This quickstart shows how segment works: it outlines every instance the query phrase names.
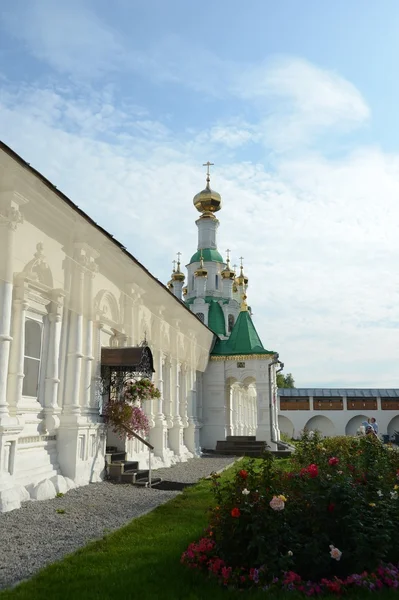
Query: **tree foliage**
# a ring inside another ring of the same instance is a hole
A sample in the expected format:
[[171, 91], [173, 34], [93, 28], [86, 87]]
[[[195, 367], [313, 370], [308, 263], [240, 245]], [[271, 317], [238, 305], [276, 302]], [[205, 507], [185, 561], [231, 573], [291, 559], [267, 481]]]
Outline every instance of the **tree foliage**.
[[278, 373], [277, 376], [277, 384], [278, 388], [294, 388], [295, 386], [295, 382], [292, 374], [290, 373], [289, 373], [285, 375], [282, 373]]

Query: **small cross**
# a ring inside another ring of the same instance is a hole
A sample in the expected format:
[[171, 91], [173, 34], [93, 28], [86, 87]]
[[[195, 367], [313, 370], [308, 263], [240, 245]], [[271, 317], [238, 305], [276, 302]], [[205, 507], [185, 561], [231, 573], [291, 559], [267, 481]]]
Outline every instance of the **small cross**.
[[180, 262], [181, 252], [177, 252], [178, 262], [179, 264]]
[[235, 272], [237, 268], [237, 264], [234, 264], [233, 267], [233, 268]]
[[240, 257], [239, 258], [240, 262], [241, 260], [241, 265], [239, 266], [243, 267], [243, 262], [244, 258], [242, 256]]
[[174, 260], [172, 261], [173, 265], [173, 271], [175, 271], [176, 264], [176, 260]]
[[229, 249], [226, 250], [227, 257], [227, 261], [230, 261], [230, 254], [231, 250]]
[[210, 166], [214, 166], [214, 163], [212, 163], [208, 161], [202, 165], [207, 167], [207, 177], [210, 177]]

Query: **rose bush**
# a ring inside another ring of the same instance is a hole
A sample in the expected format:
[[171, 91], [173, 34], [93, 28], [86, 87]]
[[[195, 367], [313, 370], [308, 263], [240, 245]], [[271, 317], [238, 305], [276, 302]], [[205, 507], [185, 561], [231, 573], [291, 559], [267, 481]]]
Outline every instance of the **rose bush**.
[[270, 454], [260, 461], [250, 461], [231, 479], [213, 478], [213, 489], [217, 505], [211, 512], [208, 530], [200, 548], [206, 547], [206, 552], [198, 551], [198, 545], [193, 544], [181, 558], [185, 564], [209, 571], [218, 577], [222, 583], [242, 587], [281, 585], [310, 592], [303, 582], [314, 582], [311, 594], [326, 591], [339, 591], [355, 585], [372, 585], [367, 589], [377, 589], [388, 584], [378, 574], [377, 569], [392, 570], [392, 582], [399, 581], [399, 576], [395, 567], [382, 565], [399, 563], [399, 499], [399, 453], [382, 445], [375, 437], [345, 438], [343, 443], [338, 443], [335, 438], [323, 440], [316, 434], [310, 437], [305, 434], [292, 458], [290, 471], [283, 471]]

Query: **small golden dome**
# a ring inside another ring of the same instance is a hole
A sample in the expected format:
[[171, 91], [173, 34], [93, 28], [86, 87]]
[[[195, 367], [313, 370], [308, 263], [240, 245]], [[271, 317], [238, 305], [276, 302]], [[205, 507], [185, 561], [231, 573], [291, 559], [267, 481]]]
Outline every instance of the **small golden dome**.
[[[183, 282], [185, 280], [185, 276], [180, 270], [180, 256], [177, 262], [177, 268], [173, 270], [172, 277], [171, 277], [173, 281]], [[180, 253], [177, 254], [180, 255]]]
[[248, 306], [246, 302], [247, 297], [244, 293], [242, 296], [242, 301], [241, 306], [240, 308], [241, 312], [247, 312], [248, 310]]
[[188, 292], [188, 290], [187, 286], [184, 286], [182, 290], [184, 296], [186, 296]]
[[171, 279], [167, 284], [167, 288], [170, 290], [173, 290], [173, 282]]
[[247, 285], [248, 283], [248, 277], [244, 275], [243, 271], [243, 267], [241, 264], [240, 271], [240, 275], [237, 277], [235, 281], [236, 281], [237, 285], [241, 286], [242, 285]]
[[222, 202], [220, 194], [210, 188], [210, 180], [209, 167], [212, 163], [207, 162], [204, 166], [208, 166], [206, 184], [206, 188], [194, 196], [193, 201], [194, 205], [199, 212], [203, 213], [202, 216], [204, 218], [215, 218], [214, 213], [220, 210], [222, 205]]
[[227, 279], [234, 280], [235, 276], [235, 272], [230, 267], [230, 261], [229, 257], [227, 257], [226, 264], [226, 268], [222, 270], [221, 275], [223, 279]]
[[208, 272], [207, 270], [204, 266], [202, 253], [201, 251], [200, 265], [198, 269], [194, 273], [196, 277], [207, 277]]

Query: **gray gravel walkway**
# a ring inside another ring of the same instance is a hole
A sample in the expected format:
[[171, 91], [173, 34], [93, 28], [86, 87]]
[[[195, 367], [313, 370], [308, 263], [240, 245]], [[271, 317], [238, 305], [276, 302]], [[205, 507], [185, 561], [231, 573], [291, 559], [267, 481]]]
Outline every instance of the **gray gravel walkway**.
[[[134, 518], [141, 516], [176, 496], [179, 492], [153, 489], [137, 488], [131, 485], [102, 482], [71, 490], [63, 497], [45, 501], [23, 503], [21, 509], [6, 513], [0, 514], [0, 589], [10, 586], [30, 577], [41, 568], [60, 559], [91, 541], [103, 537], [104, 534], [121, 527]], [[219, 457], [192, 459], [185, 463], [180, 463], [168, 469], [160, 469], [153, 472], [154, 477], [158, 476], [167, 481], [186, 483], [194, 483], [216, 471], [223, 469], [234, 462], [235, 457]], [[57, 509], [65, 510], [64, 514], [56, 513]]]

